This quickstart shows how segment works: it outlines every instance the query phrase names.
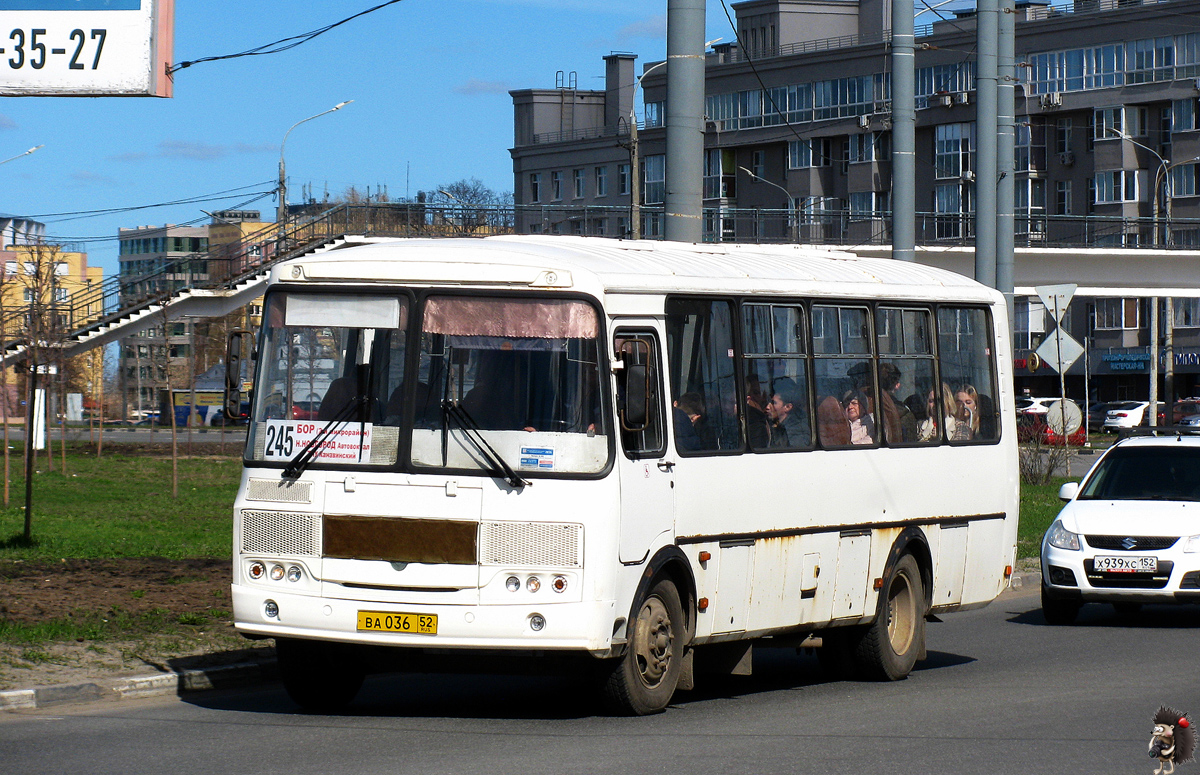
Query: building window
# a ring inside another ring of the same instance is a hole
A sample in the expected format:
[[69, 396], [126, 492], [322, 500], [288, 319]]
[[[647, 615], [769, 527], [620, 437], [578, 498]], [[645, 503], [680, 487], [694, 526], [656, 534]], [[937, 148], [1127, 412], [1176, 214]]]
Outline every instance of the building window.
[[1193, 163], [1181, 164], [1170, 169], [1169, 174], [1169, 186], [1168, 197], [1189, 197], [1196, 196], [1200, 188], [1198, 184], [1200, 177], [1200, 165]]
[[665, 155], [660, 154], [644, 157], [641, 164], [643, 204], [662, 204], [665, 200]]
[[1095, 330], [1132, 330], [1140, 328], [1140, 300], [1136, 298], [1097, 298], [1095, 305]]
[[1193, 328], [1200, 327], [1200, 298], [1173, 298], [1173, 306], [1174, 328]]
[[1027, 123], [1019, 123], [1016, 128], [1015, 147], [1015, 170], [1019, 172], [1045, 170], [1045, 128], [1041, 125], [1034, 125]]
[[716, 148], [705, 150], [705, 167], [703, 183], [703, 195], [704, 199], [727, 198], [736, 197], [736, 167], [734, 151], [730, 149], [722, 149]]
[[618, 195], [629, 195], [631, 192], [631, 176], [630, 174], [631, 164], [620, 164], [618, 167]]
[[594, 168], [594, 184], [596, 197], [603, 197], [607, 196], [607, 166], [598, 166]]
[[935, 174], [938, 179], [962, 178], [964, 173], [973, 171], [973, 154], [975, 142], [975, 122], [937, 125], [935, 135]]
[[1046, 330], [1046, 312], [1044, 304], [1038, 299], [1031, 298], [1014, 303], [1014, 349], [1034, 349], [1040, 345]]
[[765, 175], [765, 152], [762, 150], [752, 150], [751, 171], [756, 178], [763, 178]]
[[1056, 152], [1061, 154], [1072, 151], [1073, 118], [1060, 118], [1056, 120], [1055, 131], [1055, 144]]
[[1197, 122], [1197, 99], [1193, 97], [1172, 101], [1171, 132], [1177, 132], [1194, 131], [1200, 127]]
[[866, 191], [868, 192], [851, 192], [848, 199], [849, 215], [851, 221], [858, 221], [873, 218], [884, 218], [889, 208], [889, 192]]
[[972, 189], [968, 183], [953, 182], [935, 186], [935, 208], [936, 216], [935, 237], [940, 238], [958, 238], [971, 235], [969, 216], [973, 210]]
[[832, 138], [826, 137], [816, 137], [803, 140], [789, 141], [789, 169], [796, 169], [832, 166], [833, 157]]
[[540, 185], [541, 179], [541, 173], [531, 173], [529, 176], [529, 184], [530, 202], [537, 203], [541, 201]]
[[1072, 192], [1072, 182], [1069, 180], [1056, 182], [1055, 201], [1055, 213], [1059, 215], [1070, 215], [1072, 206], [1071, 202]]
[[1138, 201], [1137, 171], [1127, 170], [1099, 171], [1095, 177], [1095, 204], [1105, 204]]
[[562, 198], [562, 171], [551, 171], [551, 193], [552, 201], [560, 201]]
[[663, 126], [663, 120], [665, 112], [665, 101], [658, 101], [656, 102], [646, 102], [644, 105], [644, 126], [647, 128], [659, 127]]
[[1098, 140], [1109, 139], [1119, 139], [1126, 134], [1124, 124], [1124, 111], [1122, 107], [1112, 107], [1098, 108], [1094, 109], [1094, 119], [1093, 123], [1094, 139]]
[[585, 196], [585, 177], [583, 169], [573, 169], [573, 198], [580, 199]]

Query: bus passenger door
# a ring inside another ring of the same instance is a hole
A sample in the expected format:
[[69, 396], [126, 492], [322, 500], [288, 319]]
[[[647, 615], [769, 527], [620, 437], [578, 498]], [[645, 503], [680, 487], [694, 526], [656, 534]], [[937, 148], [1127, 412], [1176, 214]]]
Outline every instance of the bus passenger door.
[[635, 563], [645, 560], [655, 539], [674, 526], [673, 463], [667, 456], [666, 425], [659, 338], [648, 322], [646, 328], [622, 328], [615, 334], [614, 352], [621, 365], [616, 369], [617, 407], [616, 417], [622, 446], [617, 465], [621, 489], [621, 505], [619, 558], [622, 563]]

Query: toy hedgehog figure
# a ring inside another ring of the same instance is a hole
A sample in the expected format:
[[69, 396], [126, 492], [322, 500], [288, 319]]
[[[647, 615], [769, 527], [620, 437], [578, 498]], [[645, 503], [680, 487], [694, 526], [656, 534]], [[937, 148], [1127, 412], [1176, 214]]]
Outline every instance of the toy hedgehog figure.
[[1188, 715], [1161, 705], [1153, 718], [1153, 732], [1149, 747], [1149, 757], [1158, 759], [1159, 765], [1154, 775], [1172, 775], [1176, 763], [1185, 763], [1194, 760], [1195, 738]]

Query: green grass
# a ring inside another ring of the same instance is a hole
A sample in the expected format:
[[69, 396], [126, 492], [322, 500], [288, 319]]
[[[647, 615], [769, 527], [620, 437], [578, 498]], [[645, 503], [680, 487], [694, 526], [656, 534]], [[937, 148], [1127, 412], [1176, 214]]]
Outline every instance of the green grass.
[[0, 559], [41, 560], [67, 558], [92, 559], [125, 557], [228, 558], [232, 541], [232, 506], [239, 481], [241, 461], [235, 457], [179, 459], [179, 497], [172, 499], [171, 462], [168, 457], [120, 454], [119, 449], [99, 459], [83, 451], [67, 452], [67, 475], [62, 475], [59, 457], [55, 454], [55, 472], [47, 471], [44, 454], [38, 461], [41, 472], [34, 475], [33, 498], [32, 543], [23, 541], [24, 513], [23, 463], [19, 454], [11, 458], [10, 505], [0, 509]]
[[[116, 609], [101, 611], [77, 609], [68, 617], [44, 620], [36, 623], [17, 623], [0, 619], [0, 644], [23, 644], [30, 647], [47, 643], [77, 641], [102, 641], [143, 636], [174, 631], [176, 624], [197, 625], [206, 623], [209, 618], [201, 614], [185, 614], [175, 615], [165, 609], [158, 608], [137, 614]], [[28, 661], [36, 661], [23, 656]]]
[[1020, 508], [1020, 517], [1018, 533], [1018, 558], [1035, 558], [1039, 557], [1041, 538], [1063, 506], [1057, 495], [1060, 485], [1067, 481], [1079, 481], [1080, 475], [1071, 478], [1055, 477], [1047, 485], [1021, 485]]

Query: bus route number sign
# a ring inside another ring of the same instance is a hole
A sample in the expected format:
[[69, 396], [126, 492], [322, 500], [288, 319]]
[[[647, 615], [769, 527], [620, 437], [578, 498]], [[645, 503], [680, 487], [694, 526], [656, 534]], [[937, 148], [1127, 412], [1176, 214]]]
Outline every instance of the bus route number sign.
[[[269, 420], [263, 425], [263, 460], [280, 462], [290, 461], [325, 431], [330, 423], [316, 421]], [[355, 423], [332, 423], [336, 426], [325, 434], [316, 451], [313, 462], [353, 464], [370, 462], [371, 453], [372, 425]]]

